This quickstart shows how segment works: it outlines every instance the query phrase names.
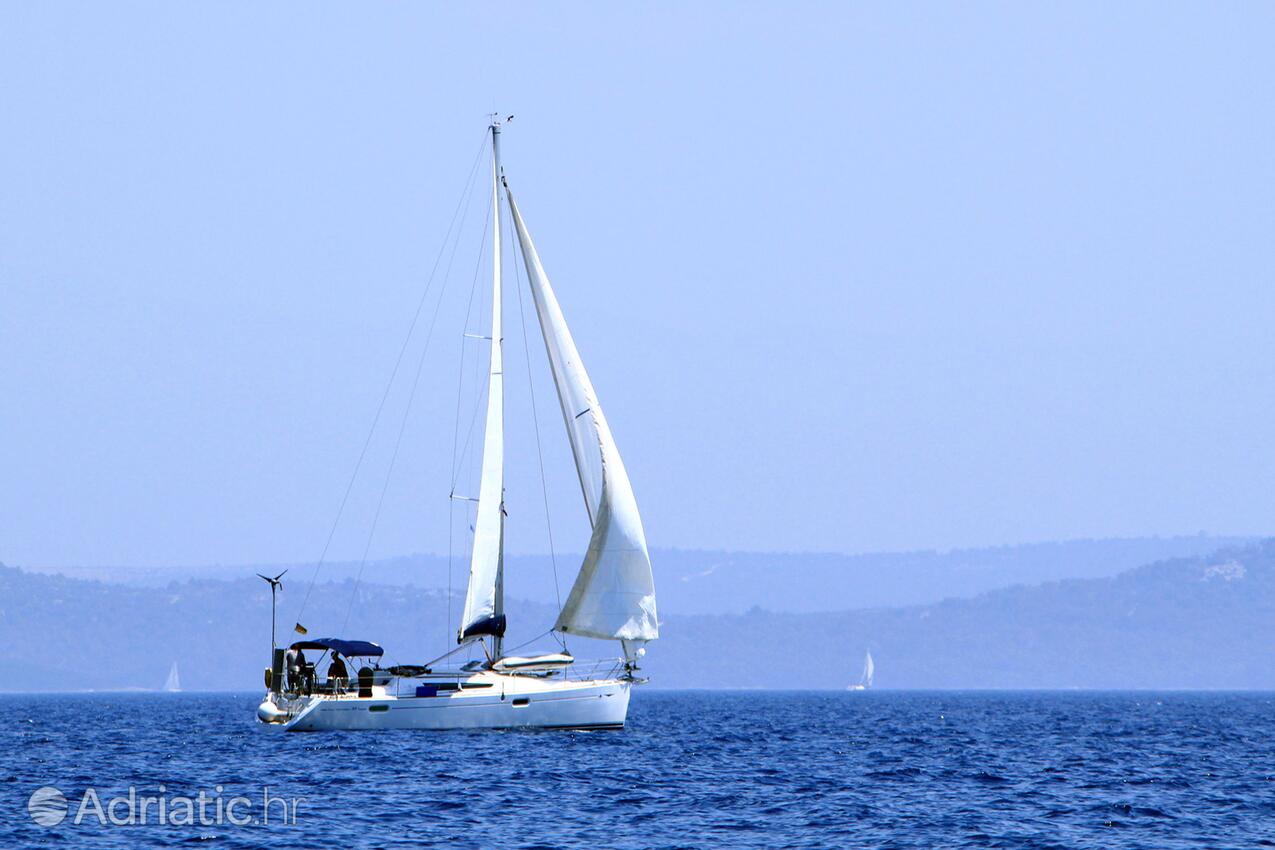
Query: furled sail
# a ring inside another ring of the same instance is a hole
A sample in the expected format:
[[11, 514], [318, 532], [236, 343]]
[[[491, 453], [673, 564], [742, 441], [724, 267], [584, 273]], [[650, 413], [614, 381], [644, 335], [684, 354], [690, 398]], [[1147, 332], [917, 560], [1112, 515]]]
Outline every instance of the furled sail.
[[659, 636], [652, 572], [642, 523], [627, 473], [555, 295], [513, 197], [506, 191], [524, 261], [593, 532], [585, 559], [555, 626], [558, 631], [594, 638], [623, 640], [628, 651], [631, 643], [652, 640]]
[[504, 445], [503, 426], [503, 372], [501, 310], [501, 258], [500, 207], [498, 187], [499, 173], [499, 127], [493, 125], [493, 263], [494, 273], [488, 393], [481, 476], [468, 588], [457, 640], [490, 634], [498, 639], [504, 635], [503, 590], [504, 495], [503, 478]]

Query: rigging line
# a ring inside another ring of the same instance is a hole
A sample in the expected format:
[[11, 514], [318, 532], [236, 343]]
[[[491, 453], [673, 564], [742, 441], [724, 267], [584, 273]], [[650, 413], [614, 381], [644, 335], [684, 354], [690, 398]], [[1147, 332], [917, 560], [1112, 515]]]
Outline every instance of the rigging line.
[[[459, 461], [462, 467], [468, 464], [470, 478], [480, 474], [483, 458], [482, 451], [470, 452], [477, 430], [477, 419], [480, 413], [485, 414], [490, 387], [488, 376], [492, 347], [487, 348], [488, 359], [485, 365], [481, 355], [472, 358], [473, 377], [474, 385], [479, 388]], [[478, 290], [476, 319], [479, 328], [490, 328], [491, 312], [494, 307], [494, 299], [489, 288], [485, 285]], [[467, 517], [467, 523], [472, 534], [476, 520], [477, 510], [475, 506], [473, 518]], [[494, 196], [489, 204], [485, 218], [485, 226], [491, 219], [491, 204], [496, 202]], [[475, 263], [475, 286], [481, 273], [481, 263]], [[494, 233], [491, 263], [494, 270]], [[484, 244], [487, 233], [485, 228], [484, 233]]]
[[551, 636], [555, 634], [552, 628], [529, 639], [506, 651], [506, 656], [523, 648], [530, 645], [541, 638], [547, 636]]
[[[444, 646], [449, 645], [451, 641], [451, 595], [453, 591], [451, 584], [451, 562], [453, 558], [454, 544], [453, 539], [455, 520], [455, 507], [449, 497], [448, 504], [448, 601], [448, 617], [442, 625], [444, 633]], [[469, 313], [473, 311], [474, 291], [478, 283], [478, 275], [476, 270], [473, 281], [469, 286], [469, 300], [465, 308], [465, 319], [462, 329], [469, 329]], [[451, 440], [451, 476], [448, 486], [455, 490], [456, 437], [454, 431]], [[456, 253], [460, 248], [460, 234], [451, 247], [451, 254], [448, 258], [448, 276], [456, 258]], [[460, 392], [463, 382], [459, 380], [456, 384], [456, 428], [460, 428]], [[465, 364], [465, 340], [463, 334], [460, 343], [460, 375], [464, 376]], [[482, 240], [478, 244], [478, 258], [482, 261], [482, 247], [487, 241], [487, 224], [484, 216]], [[479, 156], [487, 147], [488, 134], [484, 133], [482, 147], [478, 149]], [[465, 215], [469, 214], [469, 200], [465, 204]], [[487, 202], [487, 209], [491, 210], [491, 201]], [[473, 192], [469, 191], [469, 198], [473, 199]], [[473, 166], [477, 168], [477, 161]]]
[[[448, 615], [445, 624], [445, 645], [450, 643], [451, 602], [452, 588], [452, 567], [454, 508], [449, 499], [448, 512], [448, 593], [447, 601]], [[445, 273], [445, 280], [449, 280], [461, 240], [460, 233], [468, 214], [473, 195], [472, 189], [466, 196], [465, 210], [462, 214], [462, 225], [457, 231], [457, 238], [454, 240]], [[490, 137], [488, 133], [484, 132], [483, 141], [471, 171], [475, 173], [482, 154], [487, 148], [487, 143]], [[471, 285], [471, 289], [464, 328], [468, 326], [468, 310], [472, 309], [474, 285]], [[461, 366], [463, 371], [464, 341], [462, 337]], [[482, 243], [485, 239], [485, 234], [479, 249], [481, 258]]]
[[[547, 532], [557, 605], [560, 613], [562, 605], [556, 559], [556, 550], [553, 537], [541, 439], [535, 395], [535, 391], [526, 323], [526, 317], [521, 285], [515, 285], [519, 307], [519, 313], [534, 429]], [[519, 253], [515, 246], [510, 250], [514, 257], [515, 279], [520, 268], [524, 274], [530, 287], [530, 274], [524, 263], [519, 263]], [[566, 651], [565, 636], [559, 635], [551, 629], [550, 631]], [[511, 220], [511, 231], [514, 230]]]
[[[461, 344], [461, 358], [459, 370], [456, 418], [453, 443], [452, 474], [450, 485], [454, 491], [459, 475], [459, 468], [468, 449], [469, 440], [472, 436], [473, 422], [481, 405], [482, 398], [478, 398], [471, 421], [469, 433], [461, 458], [457, 456], [460, 414], [462, 404], [464, 371], [465, 365], [466, 337], [463, 333]], [[464, 327], [468, 328], [473, 309], [478, 277], [481, 268], [486, 236], [488, 232], [490, 216], [485, 214], [483, 235], [471, 285], [470, 298], [465, 319]], [[486, 213], [490, 214], [491, 204], [489, 200]]]
[[[377, 527], [382, 508], [400, 449], [405, 430], [418, 389], [423, 368], [436, 327], [438, 318], [447, 289], [456, 250], [454, 246], [442, 278], [440, 289], [422, 348], [395, 442], [390, 462], [382, 486], [373, 520], [362, 555], [342, 628], [343, 634], [348, 623]], [[459, 234], [464, 226], [470, 204], [468, 199], [473, 195], [469, 191], [461, 215], [455, 244], [459, 245]]]
[[450, 645], [450, 633], [452, 618], [451, 604], [453, 591], [452, 584], [453, 531], [454, 521], [454, 505], [449, 498], [448, 511], [448, 584], [446, 601], [447, 609], [447, 617], [444, 624], [445, 632], [444, 646]]
[[[486, 408], [484, 403], [489, 392], [489, 382], [483, 380], [483, 376], [480, 359], [475, 359], [475, 381], [481, 388], [475, 402], [466, 433], [466, 440], [460, 451], [460, 456], [458, 460], [454, 456], [453, 477], [450, 490], [454, 492], [460, 473], [460, 468], [469, 457], [469, 450], [472, 444], [476, 429], [477, 415]], [[477, 277], [481, 269], [481, 255], [475, 268], [474, 287], [477, 283]], [[480, 305], [480, 320], [481, 318], [482, 305]], [[491, 212], [489, 203], [487, 212]], [[462, 365], [462, 381], [463, 379], [463, 363]], [[486, 233], [485, 229], [484, 234], [484, 243]]]
[[477, 153], [448, 228], [413, 316], [406, 336], [396, 358], [391, 374], [376, 410], [373, 420], [344, 493], [334, 520], [297, 615], [298, 624], [303, 615], [340, 521], [389, 395], [418, 322], [420, 315], [433, 284], [437, 269], [461, 210], [462, 203], [469, 194], [486, 141], [485, 137]]
[[[460, 460], [458, 467], [464, 465], [465, 461], [469, 459], [469, 450], [473, 442], [473, 438], [476, 431], [476, 422], [478, 414], [483, 411], [488, 390], [484, 388], [476, 398], [474, 407], [466, 433], [466, 440], [461, 450]], [[459, 477], [459, 467], [456, 476], [452, 483], [451, 490], [453, 493]], [[481, 381], [480, 377], [476, 376], [475, 381]], [[474, 471], [471, 465], [470, 473]]]
[[444, 285], [440, 293], [422, 351], [420, 356], [407, 402], [396, 438], [389, 466], [384, 479], [371, 526], [360, 562], [354, 585], [341, 631], [344, 632], [349, 620], [379, 520], [382, 508], [399, 452], [407, 423], [418, 387], [420, 378], [441, 305], [446, 283], [444, 278]]
[[[457, 448], [459, 441], [459, 427], [463, 396], [466, 344], [466, 338], [462, 332], [458, 372], [457, 395], [452, 452], [452, 469], [449, 483], [448, 510], [448, 581], [446, 639], [445, 646], [451, 643], [450, 632], [452, 617], [454, 542], [454, 502], [449, 493], [454, 492], [458, 476]], [[479, 272], [481, 267], [490, 217], [485, 213], [483, 231], [471, 285], [466, 314], [462, 329], [467, 332], [472, 314]], [[486, 212], [490, 213], [491, 203], [489, 199]], [[468, 517], [468, 506], [464, 514]], [[471, 419], [470, 431], [473, 426]], [[483, 150], [487, 149], [484, 143]]]

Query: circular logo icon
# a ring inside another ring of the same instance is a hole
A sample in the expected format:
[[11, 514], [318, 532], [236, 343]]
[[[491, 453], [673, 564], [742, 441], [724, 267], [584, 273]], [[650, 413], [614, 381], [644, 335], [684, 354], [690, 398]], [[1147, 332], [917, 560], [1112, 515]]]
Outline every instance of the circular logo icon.
[[38, 789], [30, 795], [27, 807], [32, 820], [37, 824], [46, 827], [58, 826], [65, 818], [68, 808], [67, 799], [57, 787], [45, 786]]

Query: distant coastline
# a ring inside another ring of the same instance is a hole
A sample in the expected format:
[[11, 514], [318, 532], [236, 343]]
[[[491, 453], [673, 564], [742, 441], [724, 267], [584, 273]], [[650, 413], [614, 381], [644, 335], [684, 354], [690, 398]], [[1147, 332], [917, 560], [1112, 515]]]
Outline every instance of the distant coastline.
[[[915, 605], [861, 606], [842, 589], [827, 590], [819, 600], [845, 600], [841, 611], [798, 612], [756, 603], [744, 610], [686, 614], [664, 605], [660, 638], [643, 662], [655, 689], [837, 690], [859, 677], [866, 648], [877, 661], [877, 684], [882, 690], [1241, 691], [1275, 689], [1275, 542], [1261, 541], [1168, 558], [1099, 578], [1070, 577], [1032, 582], [1025, 566], [1022, 581], [963, 597]], [[237, 579], [185, 578], [158, 588], [73, 578], [0, 567], [0, 637], [12, 651], [0, 665], [5, 692], [137, 693], [159, 689], [174, 659], [180, 661], [183, 685], [193, 692], [253, 691], [268, 653], [269, 605], [261, 581], [250, 575]], [[350, 611], [349, 635], [377, 641], [399, 653], [390, 663], [420, 663], [445, 646], [454, 633], [446, 591], [365, 581], [352, 601], [352, 581], [319, 582], [305, 618], [318, 629], [335, 628]], [[737, 594], [724, 602], [737, 606], [750, 588], [764, 604], [773, 585], [829, 584], [829, 575], [841, 568], [847, 588], [898, 556], [814, 557], [804, 569], [797, 555], [766, 562], [769, 556], [731, 553], [719, 571]], [[546, 622], [556, 613], [552, 602], [510, 598], [509, 612], [513, 642], [533, 637], [529, 624]], [[965, 579], [978, 559], [967, 554], [962, 561], [922, 560], [920, 569], [950, 569], [949, 580]], [[581, 658], [611, 655], [613, 645], [575, 640], [570, 648]], [[670, 560], [656, 557], [657, 582], [675, 586]], [[82, 665], [86, 647], [104, 647], [108, 664]], [[280, 611], [286, 619], [301, 594], [301, 584], [287, 590]], [[1061, 567], [1053, 560], [1037, 563], [1037, 578]], [[1099, 544], [1091, 542], [1072, 547], [1072, 554], [1088, 552]], [[1116, 541], [1112, 551], [1129, 554], [1130, 541]], [[1093, 560], [1075, 564], [1075, 573], [1094, 569]], [[1189, 551], [1195, 538], [1172, 538]], [[982, 572], [984, 578], [1006, 575], [998, 568]], [[12, 659], [44, 658], [38, 667]]]

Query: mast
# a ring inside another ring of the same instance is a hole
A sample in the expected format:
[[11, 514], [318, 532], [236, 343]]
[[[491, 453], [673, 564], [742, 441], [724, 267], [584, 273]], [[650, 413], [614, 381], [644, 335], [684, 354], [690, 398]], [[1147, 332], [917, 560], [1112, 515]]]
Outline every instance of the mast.
[[[493, 161], [492, 198], [493, 216], [493, 278], [490, 394], [496, 398], [494, 405], [489, 398], [489, 429], [495, 428], [499, 433], [499, 451], [492, 464], [498, 469], [499, 487], [495, 495], [497, 503], [495, 512], [499, 526], [499, 545], [495, 578], [493, 615], [501, 623], [497, 634], [493, 634], [492, 661], [502, 658], [504, 628], [503, 595], [503, 552], [505, 512], [503, 478], [503, 419], [504, 415], [503, 400], [502, 258], [501, 205], [500, 181], [502, 174], [500, 159], [500, 124], [494, 116], [491, 126]], [[494, 426], [490, 420], [496, 419]]]
[[494, 116], [490, 127], [492, 142], [492, 189], [493, 271], [491, 344], [487, 410], [481, 478], [469, 581], [465, 606], [458, 635], [458, 642], [485, 635], [492, 636], [492, 662], [501, 657], [505, 627], [503, 607], [503, 560], [504, 506], [503, 467], [504, 456], [503, 420], [502, 255], [500, 179], [501, 175], [499, 143], [501, 128]]

